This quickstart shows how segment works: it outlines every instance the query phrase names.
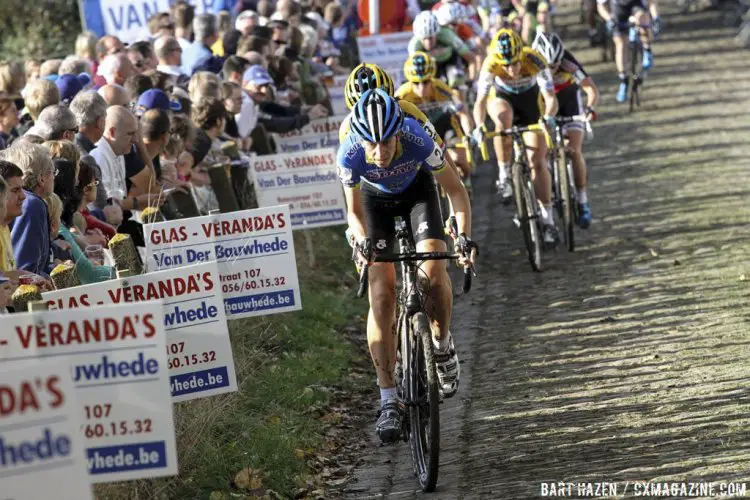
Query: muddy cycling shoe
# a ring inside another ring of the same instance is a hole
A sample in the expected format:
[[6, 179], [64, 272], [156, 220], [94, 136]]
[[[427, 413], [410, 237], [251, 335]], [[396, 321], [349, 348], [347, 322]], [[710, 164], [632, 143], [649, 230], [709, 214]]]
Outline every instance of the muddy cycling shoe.
[[451, 336], [449, 346], [444, 352], [435, 346], [434, 351], [434, 357], [436, 364], [440, 389], [444, 398], [449, 398], [455, 395], [458, 389], [460, 372], [460, 365], [452, 338]]
[[397, 441], [401, 438], [402, 423], [405, 412], [405, 406], [401, 400], [395, 399], [391, 400], [387, 400], [381, 407], [378, 412], [378, 419], [376, 423], [376, 432], [378, 436], [383, 443], [392, 443]]
[[496, 183], [497, 192], [501, 199], [503, 205], [508, 205], [511, 203], [513, 195], [513, 188], [511, 183], [507, 181], [502, 182], [498, 180]]
[[554, 224], [544, 224], [543, 231], [543, 240], [545, 248], [550, 249], [556, 248], [559, 243], [559, 236], [557, 228]]
[[592, 213], [590, 207], [588, 203], [581, 203], [578, 207], [580, 215], [578, 219], [578, 225], [583, 229], [587, 229], [590, 225], [592, 221]]

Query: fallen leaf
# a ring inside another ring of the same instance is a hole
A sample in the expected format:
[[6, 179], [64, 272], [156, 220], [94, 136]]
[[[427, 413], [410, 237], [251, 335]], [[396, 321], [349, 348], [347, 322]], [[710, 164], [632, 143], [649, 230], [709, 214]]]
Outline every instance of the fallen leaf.
[[311, 398], [314, 394], [314, 392], [312, 388], [311, 387], [307, 387], [303, 390], [302, 397], [307, 398]]
[[276, 415], [274, 415], [267, 418], [267, 423], [269, 423], [271, 425], [279, 425], [281, 421], [281, 417]]
[[650, 254], [654, 257], [658, 257], [659, 254], [652, 248], [649, 248], [649, 250]]
[[747, 281], [747, 278], [745, 274], [741, 274], [743, 275], [740, 275], [739, 280], [740, 281]]
[[237, 488], [250, 490], [262, 488], [262, 471], [258, 469], [244, 468], [235, 475], [234, 482]]
[[341, 413], [337, 412], [332, 412], [322, 416], [319, 420], [324, 422], [328, 422], [333, 424], [337, 424], [341, 423], [343, 416]]
[[303, 459], [305, 456], [305, 451], [301, 449], [298, 448], [293, 451], [294, 455], [299, 459]]

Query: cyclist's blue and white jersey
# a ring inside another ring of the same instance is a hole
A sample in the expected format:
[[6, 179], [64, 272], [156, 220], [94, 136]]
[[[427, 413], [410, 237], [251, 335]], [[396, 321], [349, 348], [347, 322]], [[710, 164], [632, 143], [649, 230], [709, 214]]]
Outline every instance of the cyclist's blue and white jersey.
[[427, 134], [424, 129], [417, 121], [406, 117], [401, 131], [398, 136], [398, 143], [394, 158], [389, 166], [385, 168], [381, 168], [368, 162], [359, 138], [356, 134], [350, 133], [339, 147], [337, 155], [337, 165], [339, 178], [345, 187], [357, 187], [361, 181], [380, 191], [391, 194], [397, 194], [403, 192], [414, 180], [420, 168], [425, 167], [432, 172], [440, 172], [445, 165], [442, 149]]

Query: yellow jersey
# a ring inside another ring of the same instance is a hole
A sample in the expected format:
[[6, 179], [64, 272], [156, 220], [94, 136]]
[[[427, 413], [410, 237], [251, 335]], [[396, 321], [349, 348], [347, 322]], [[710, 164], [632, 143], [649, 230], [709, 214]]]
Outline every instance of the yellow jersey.
[[400, 100], [404, 100], [414, 104], [418, 107], [428, 103], [449, 101], [456, 102], [461, 102], [458, 93], [441, 80], [436, 78], [432, 78], [429, 93], [424, 97], [420, 96], [414, 89], [414, 84], [410, 82], [406, 82], [399, 87], [395, 93], [395, 97]]
[[[429, 92], [423, 97], [416, 93], [413, 83], [407, 82], [401, 85], [395, 94], [397, 98], [414, 104], [431, 119], [439, 135], [444, 139], [449, 129], [453, 130], [456, 137], [460, 138], [464, 136], [456, 111], [462, 111], [464, 106], [460, 98], [460, 94], [438, 78], [432, 78]], [[453, 110], [446, 108], [446, 104], [453, 105]]]
[[[417, 121], [431, 138], [443, 149], [443, 140], [437, 133], [434, 127], [425, 114], [418, 109], [414, 104], [404, 100], [398, 100], [399, 106], [405, 115]], [[350, 112], [348, 116], [342, 121], [339, 131], [339, 143], [343, 143], [350, 131], [351, 126], [350, 124], [352, 113]]]
[[521, 68], [518, 76], [512, 77], [507, 71], [507, 66], [501, 63], [499, 55], [494, 52], [484, 60], [478, 80], [478, 96], [482, 97], [488, 94], [491, 88], [496, 85], [498, 91], [513, 94], [519, 94], [537, 86], [542, 90], [550, 93], [554, 91], [553, 78], [547, 62], [541, 54], [529, 47], [523, 47], [521, 55]]

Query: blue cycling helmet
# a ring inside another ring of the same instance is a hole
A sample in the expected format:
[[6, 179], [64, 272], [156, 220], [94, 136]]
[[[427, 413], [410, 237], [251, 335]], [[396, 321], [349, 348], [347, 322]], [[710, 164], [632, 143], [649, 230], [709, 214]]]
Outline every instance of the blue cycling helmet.
[[351, 130], [359, 137], [369, 142], [376, 143], [386, 141], [400, 131], [404, 120], [404, 115], [397, 101], [382, 89], [373, 89], [365, 92], [357, 102], [354, 108], [351, 123]]

